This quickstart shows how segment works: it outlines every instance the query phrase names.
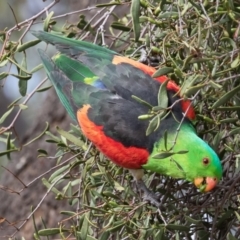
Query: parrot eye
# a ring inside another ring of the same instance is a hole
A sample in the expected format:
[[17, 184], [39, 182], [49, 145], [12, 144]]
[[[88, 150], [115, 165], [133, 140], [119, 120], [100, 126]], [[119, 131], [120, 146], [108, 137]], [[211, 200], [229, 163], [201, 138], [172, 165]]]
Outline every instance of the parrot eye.
[[203, 160], [202, 161], [205, 166], [207, 166], [210, 162], [209, 158], [203, 158]]

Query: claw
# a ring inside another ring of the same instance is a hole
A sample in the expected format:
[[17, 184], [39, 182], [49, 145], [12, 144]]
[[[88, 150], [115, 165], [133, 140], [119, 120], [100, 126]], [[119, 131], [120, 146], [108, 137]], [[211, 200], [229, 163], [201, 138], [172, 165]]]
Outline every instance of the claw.
[[144, 173], [143, 169], [129, 169], [130, 173], [131, 172], [135, 179], [138, 187], [140, 189], [144, 192], [144, 196], [143, 197], [144, 201], [146, 201], [150, 202], [150, 203], [158, 208], [160, 207], [159, 196], [158, 196], [147, 188], [147, 187], [143, 181], [142, 178], [144, 174]]
[[140, 180], [136, 180], [138, 188], [142, 190], [144, 192], [144, 196], [143, 197], [144, 201], [146, 201], [150, 202], [150, 203], [158, 208], [160, 207], [159, 197], [154, 193], [149, 190], [146, 186], [142, 179], [138, 179]]

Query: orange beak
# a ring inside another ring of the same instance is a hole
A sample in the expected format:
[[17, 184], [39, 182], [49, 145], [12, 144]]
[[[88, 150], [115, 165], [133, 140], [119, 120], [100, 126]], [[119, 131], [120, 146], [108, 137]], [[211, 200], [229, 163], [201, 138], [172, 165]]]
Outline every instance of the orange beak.
[[208, 192], [212, 190], [217, 184], [218, 181], [217, 178], [213, 177], [198, 177], [200, 178], [195, 178], [194, 181], [195, 186], [200, 189], [200, 191], [204, 192]]

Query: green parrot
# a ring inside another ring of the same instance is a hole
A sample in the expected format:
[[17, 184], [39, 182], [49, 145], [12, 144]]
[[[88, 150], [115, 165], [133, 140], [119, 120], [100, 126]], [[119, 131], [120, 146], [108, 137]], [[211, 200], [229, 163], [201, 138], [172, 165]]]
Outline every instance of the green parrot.
[[184, 100], [178, 95], [179, 87], [172, 80], [166, 83], [168, 113], [161, 121], [160, 126], [147, 136], [146, 131], [149, 125], [149, 120], [143, 120], [138, 117], [149, 113], [149, 107], [136, 100], [135, 96], [154, 106], [158, 106], [158, 95], [161, 85], [167, 80], [166, 76], [155, 78], [151, 77], [155, 69], [120, 55], [113, 51], [90, 43], [67, 38], [62, 36], [41, 31], [32, 32], [37, 38], [55, 46], [59, 52], [52, 60], [40, 49], [39, 53], [48, 77], [54, 86], [60, 100], [71, 117], [78, 122], [83, 133], [109, 160], [131, 172], [135, 179], [139, 188], [144, 192], [144, 199], [159, 207], [159, 201], [155, 194], [148, 189], [143, 181], [144, 169], [178, 179], [184, 179], [194, 183], [202, 192], [207, 192], [213, 189], [222, 177], [222, 168], [219, 158], [213, 149], [197, 135], [196, 131], [191, 122], [196, 116], [189, 100]]

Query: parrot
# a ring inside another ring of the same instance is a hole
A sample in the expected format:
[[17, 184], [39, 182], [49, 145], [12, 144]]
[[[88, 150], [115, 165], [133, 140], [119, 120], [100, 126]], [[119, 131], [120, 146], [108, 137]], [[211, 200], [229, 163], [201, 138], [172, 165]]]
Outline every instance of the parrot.
[[[48, 44], [54, 45], [59, 52], [51, 58], [42, 50], [38, 50], [42, 62], [48, 77], [54, 87], [61, 102], [71, 117], [77, 121], [83, 134], [112, 162], [119, 166], [129, 170], [133, 176], [139, 189], [144, 192], [143, 199], [158, 207], [160, 203], [156, 194], [147, 188], [143, 180], [144, 171], [150, 171], [177, 179], [182, 179], [193, 183], [201, 192], [209, 192], [215, 187], [222, 177], [223, 172], [220, 160], [216, 152], [202, 139], [198, 135], [192, 122], [195, 118], [195, 113], [190, 101], [182, 98], [179, 94], [180, 87], [166, 76], [153, 78], [152, 75], [156, 72], [155, 68], [123, 56], [110, 49], [84, 41], [68, 38], [58, 34], [41, 31], [32, 31], [33, 35]], [[161, 120], [159, 125], [150, 134], [146, 134], [151, 118], [143, 120], [139, 117], [150, 114], [149, 106], [158, 106], [159, 88], [166, 82], [167, 104], [166, 114]], [[147, 103], [136, 100], [136, 97]]]

